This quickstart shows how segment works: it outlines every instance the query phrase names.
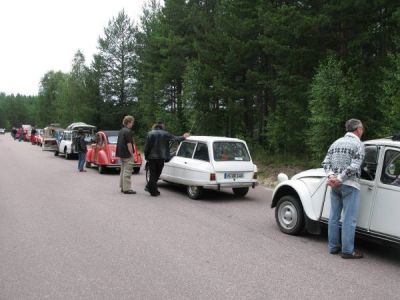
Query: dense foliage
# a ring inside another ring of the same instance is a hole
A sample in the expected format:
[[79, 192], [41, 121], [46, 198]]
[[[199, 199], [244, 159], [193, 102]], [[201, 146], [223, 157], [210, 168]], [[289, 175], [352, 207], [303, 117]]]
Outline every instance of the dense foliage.
[[194, 134], [235, 136], [240, 137], [270, 153], [307, 154], [319, 160], [331, 142], [343, 134], [345, 120], [352, 117], [362, 119], [366, 128], [366, 138], [388, 135], [400, 130], [400, 57], [398, 37], [400, 26], [400, 3], [390, 0], [348, 1], [196, 0], [165, 0], [163, 7], [155, 0], [150, 0], [144, 8], [139, 26], [135, 26], [124, 11], [112, 18], [99, 39], [98, 51], [90, 65], [86, 67], [84, 55], [79, 51], [75, 55], [70, 73], [50, 71], [43, 76], [38, 97], [29, 97], [0, 94], [0, 127], [30, 123], [42, 127], [51, 122], [58, 122], [65, 126], [72, 121], [84, 121], [106, 129], [119, 128], [123, 114], [133, 114], [137, 121], [137, 135], [141, 138], [156, 120], [163, 119], [171, 131], [178, 133], [191, 130]]

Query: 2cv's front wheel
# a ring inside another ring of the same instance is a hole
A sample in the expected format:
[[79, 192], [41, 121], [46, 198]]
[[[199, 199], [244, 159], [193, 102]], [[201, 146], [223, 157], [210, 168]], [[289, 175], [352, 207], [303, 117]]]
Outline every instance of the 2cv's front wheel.
[[304, 227], [304, 214], [302, 206], [300, 203], [299, 199], [294, 196], [290, 195], [282, 196], [277, 203], [275, 211], [275, 218], [280, 230], [287, 234], [293, 235], [297, 235], [303, 231]]

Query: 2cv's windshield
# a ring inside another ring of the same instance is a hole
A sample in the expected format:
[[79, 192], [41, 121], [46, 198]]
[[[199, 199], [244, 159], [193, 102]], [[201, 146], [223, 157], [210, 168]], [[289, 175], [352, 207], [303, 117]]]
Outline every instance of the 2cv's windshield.
[[108, 143], [111, 144], [117, 144], [118, 136], [116, 135], [109, 135], [108, 137], [107, 135]]
[[250, 161], [250, 156], [244, 143], [240, 142], [214, 142], [213, 145], [213, 150], [214, 160], [217, 161]]

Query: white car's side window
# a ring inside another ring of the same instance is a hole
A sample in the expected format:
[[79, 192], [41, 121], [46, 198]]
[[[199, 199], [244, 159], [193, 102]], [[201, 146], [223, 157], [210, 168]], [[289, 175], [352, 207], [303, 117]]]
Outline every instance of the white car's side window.
[[379, 154], [378, 147], [374, 146], [366, 146], [365, 149], [365, 157], [363, 163], [361, 167], [361, 178], [365, 180], [369, 180], [372, 181], [375, 179], [376, 169], [377, 171], [378, 158]]
[[208, 148], [207, 144], [203, 143], [198, 143], [198, 144], [195, 151], [194, 156], [193, 158], [196, 159], [206, 161], [208, 162], [209, 161], [209, 157]]
[[400, 151], [390, 149], [385, 152], [384, 165], [382, 170], [381, 181], [382, 183], [387, 184], [398, 186], [400, 186]]
[[177, 155], [178, 156], [188, 158], [192, 158], [194, 150], [195, 149], [196, 143], [190, 142], [185, 142], [187, 141], [183, 142], [182, 141], [181, 147], [180, 145], [179, 151]]

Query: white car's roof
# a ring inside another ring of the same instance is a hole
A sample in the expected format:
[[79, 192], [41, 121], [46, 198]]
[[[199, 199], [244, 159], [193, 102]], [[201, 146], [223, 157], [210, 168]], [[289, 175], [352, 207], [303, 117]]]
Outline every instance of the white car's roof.
[[67, 130], [73, 130], [80, 127], [85, 128], [95, 128], [95, 126], [91, 125], [81, 122], [75, 122], [77, 123], [73, 123], [69, 125], [66, 129]]
[[400, 147], [400, 141], [396, 141], [391, 139], [392, 138], [383, 138], [381, 139], [369, 140], [364, 142], [364, 144], [369, 145], [390, 146], [395, 147]]
[[191, 136], [186, 139], [188, 140], [194, 141], [209, 142], [221, 141], [236, 142], [244, 142], [243, 140], [235, 138], [224, 137], [212, 136]]

